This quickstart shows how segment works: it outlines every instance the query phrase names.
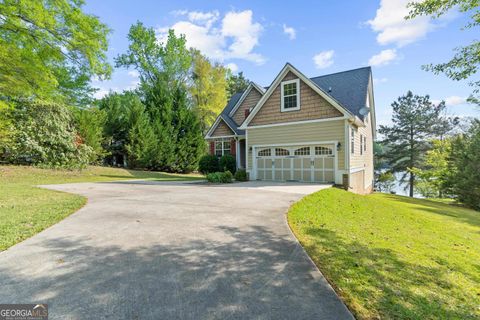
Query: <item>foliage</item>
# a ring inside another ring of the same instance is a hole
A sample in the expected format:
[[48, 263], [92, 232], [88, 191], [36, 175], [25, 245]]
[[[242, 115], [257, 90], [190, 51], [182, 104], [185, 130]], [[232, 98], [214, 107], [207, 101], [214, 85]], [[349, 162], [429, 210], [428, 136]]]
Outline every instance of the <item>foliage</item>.
[[[398, 100], [392, 103], [393, 112], [392, 119], [392, 126], [387, 126], [381, 125], [379, 131], [384, 137], [383, 144], [388, 148], [388, 152], [385, 157], [393, 173], [402, 172], [403, 174], [401, 181], [408, 184], [409, 190], [409, 195], [413, 197], [414, 186], [415, 182], [415, 173], [410, 169], [417, 168], [422, 169], [424, 154], [430, 147], [429, 141], [434, 137], [445, 134], [446, 127], [445, 120], [442, 116], [445, 106], [444, 101], [435, 106], [430, 100], [429, 95], [421, 96], [415, 95], [409, 90], [406, 95], [398, 98]], [[409, 176], [408, 183], [406, 179], [407, 175]]]
[[217, 156], [215, 155], [205, 155], [200, 158], [199, 165], [199, 170], [202, 174], [206, 174], [215, 172], [219, 171], [219, 160]]
[[[474, 40], [471, 44], [461, 47], [455, 49], [456, 53], [451, 60], [445, 63], [424, 65], [422, 68], [435, 74], [442, 73], [453, 80], [457, 81], [471, 78], [478, 72], [480, 65], [480, 40]], [[463, 28], [468, 29], [478, 27], [480, 23], [479, 2], [475, 0], [425, 0], [418, 2], [413, 2], [409, 3], [410, 11], [409, 15], [406, 19], [412, 19], [419, 16], [430, 16], [434, 18], [438, 18], [446, 14], [451, 10], [458, 10], [463, 13], [471, 13], [471, 21]], [[474, 87], [473, 94], [468, 98], [472, 102], [480, 106], [480, 81], [474, 81], [469, 84]]]
[[288, 222], [295, 235], [322, 273], [330, 282], [357, 319], [478, 319], [480, 315], [478, 307], [478, 289], [480, 285], [478, 266], [480, 259], [480, 216], [478, 212], [455, 205], [382, 193], [359, 195], [333, 188], [329, 188], [310, 195], [292, 205], [288, 213]]
[[234, 156], [227, 154], [221, 157], [219, 161], [219, 165], [220, 171], [229, 171], [233, 173], [237, 172], [236, 171], [236, 160]]
[[189, 88], [190, 94], [193, 100], [194, 108], [198, 115], [202, 124], [202, 128], [204, 132], [210, 127], [227, 103], [227, 93], [226, 89], [227, 85], [226, 74], [226, 69], [221, 65], [217, 63], [212, 65], [212, 63], [203, 55], [197, 50], [192, 50], [193, 59], [192, 74], [192, 82]]
[[107, 36], [109, 29], [95, 16], [82, 12], [83, 0], [41, 0], [37, 1], [19, 0], [5, 0], [0, 2], [0, 96], [13, 98], [37, 98], [71, 104], [81, 104], [88, 100], [92, 90], [89, 83], [92, 76], [103, 78], [110, 76], [111, 68], [108, 63], [106, 53], [108, 45]]
[[0, 252], [56, 223], [77, 210], [87, 202], [85, 198], [75, 194], [54, 191], [36, 187], [41, 184], [56, 184], [67, 183], [111, 181], [131, 179], [142, 179], [160, 181], [186, 181], [203, 180], [204, 176], [194, 175], [168, 174], [159, 172], [139, 171], [116, 168], [90, 166], [81, 170], [47, 169], [29, 166], [0, 166]]
[[414, 168], [411, 169], [414, 174], [418, 177], [418, 181], [415, 185], [416, 190], [425, 197], [437, 197], [442, 198], [446, 195], [446, 191], [444, 186], [445, 180], [448, 174], [448, 158], [450, 154], [452, 141], [451, 137], [446, 139], [440, 140], [439, 139], [431, 141], [431, 149], [426, 152], [423, 165], [424, 169]]
[[387, 192], [387, 193], [391, 192], [394, 187], [395, 183], [395, 178], [394, 174], [390, 171], [384, 171], [386, 172], [381, 172], [375, 175], [375, 186], [378, 191], [383, 192]]
[[240, 170], [237, 170], [234, 176], [236, 181], [248, 181], [248, 175], [246, 171], [247, 170], [242, 169], [238, 169]]
[[227, 86], [228, 98], [229, 98], [236, 93], [242, 92], [245, 91], [248, 86], [250, 82], [247, 78], [244, 77], [243, 72], [240, 72], [236, 75], [234, 74], [230, 71], [229, 70], [227, 76], [228, 88]]
[[84, 144], [76, 132], [72, 115], [70, 111], [67, 107], [57, 104], [38, 101], [19, 101], [10, 114], [11, 120], [16, 130], [10, 142], [1, 149], [7, 150], [4, 155], [5, 159], [12, 163], [19, 163], [40, 165], [52, 167], [83, 167], [87, 165], [92, 156], [93, 151], [92, 148]]
[[89, 164], [99, 163], [106, 154], [104, 147], [104, 127], [106, 120], [106, 112], [95, 107], [84, 109], [73, 109], [73, 113], [74, 115], [76, 128], [79, 138], [84, 144], [92, 149], [89, 159]]
[[452, 140], [448, 160], [447, 166], [444, 171], [446, 178], [442, 178], [443, 186], [461, 202], [469, 206], [478, 210], [480, 209], [480, 120], [475, 120], [470, 129], [465, 135], [460, 135]]
[[216, 172], [207, 174], [207, 176], [206, 177], [208, 182], [213, 183], [232, 183], [233, 177], [232, 173], [230, 171], [226, 171], [224, 172]]
[[127, 53], [121, 55], [116, 58], [116, 66], [133, 67], [139, 72], [141, 82], [139, 92], [150, 119], [150, 123], [156, 142], [153, 150], [148, 151], [150, 169], [178, 172], [189, 172], [195, 169], [201, 156], [204, 152], [205, 144], [203, 137], [201, 124], [196, 113], [192, 109], [192, 105], [188, 98], [188, 91], [189, 75], [192, 58], [190, 51], [186, 47], [186, 41], [184, 36], [177, 37], [171, 29], [166, 43], [158, 43], [154, 28], [147, 28], [139, 22], [131, 27], [128, 36], [130, 43]]

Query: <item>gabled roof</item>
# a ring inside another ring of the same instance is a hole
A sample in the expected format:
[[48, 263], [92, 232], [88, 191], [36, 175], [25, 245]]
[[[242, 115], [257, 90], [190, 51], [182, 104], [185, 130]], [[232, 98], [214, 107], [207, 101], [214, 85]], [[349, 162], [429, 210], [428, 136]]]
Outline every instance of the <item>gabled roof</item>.
[[310, 78], [314, 83], [348, 110], [354, 115], [362, 119], [364, 117], [358, 112], [363, 106], [365, 108], [369, 82], [371, 74], [371, 67], [364, 67], [356, 69]]
[[[299, 71], [288, 62], [277, 76], [270, 86], [263, 88], [252, 82], [246, 90], [233, 95], [207, 134], [208, 138], [221, 119], [233, 130], [236, 135], [245, 135], [245, 130], [238, 127], [245, 128], [258, 111], [259, 105], [266, 100], [271, 92], [270, 88], [274, 85], [277, 86], [282, 74], [291, 71], [298, 75], [301, 79], [330, 102], [335, 107], [346, 115], [357, 117], [363, 120], [363, 117], [358, 110], [366, 106], [366, 102], [371, 76], [371, 67], [364, 67], [311, 78], [307, 78]], [[253, 87], [263, 94], [263, 96], [248, 118], [241, 124], [237, 124], [230, 115], [245, 96]]]

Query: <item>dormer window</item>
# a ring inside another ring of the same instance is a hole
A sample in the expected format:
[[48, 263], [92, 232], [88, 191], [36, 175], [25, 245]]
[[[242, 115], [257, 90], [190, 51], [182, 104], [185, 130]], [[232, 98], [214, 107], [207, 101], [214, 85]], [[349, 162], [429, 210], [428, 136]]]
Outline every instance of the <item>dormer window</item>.
[[281, 111], [284, 112], [289, 111], [300, 110], [300, 85], [299, 79], [293, 79], [295, 80], [283, 81], [281, 84]]

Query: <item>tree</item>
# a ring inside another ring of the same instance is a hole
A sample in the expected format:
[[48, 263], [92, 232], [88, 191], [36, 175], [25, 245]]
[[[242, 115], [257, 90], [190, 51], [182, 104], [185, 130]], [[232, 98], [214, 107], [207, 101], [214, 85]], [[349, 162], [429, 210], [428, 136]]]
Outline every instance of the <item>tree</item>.
[[383, 192], [391, 192], [394, 187], [395, 183], [395, 177], [392, 172], [388, 171], [387, 171], [376, 174], [375, 185], [378, 191]]
[[249, 80], [244, 77], [243, 72], [240, 72], [236, 75], [228, 71], [227, 77], [228, 79], [228, 89], [227, 87], [228, 94], [228, 98], [229, 98], [236, 93], [240, 92], [245, 91], [248, 86], [250, 82]]
[[[444, 119], [440, 116], [445, 108], [444, 101], [437, 105], [432, 104], [428, 95], [424, 96], [413, 95], [412, 91], [408, 91], [406, 95], [399, 97], [396, 101], [392, 103], [393, 112], [392, 119], [392, 126], [387, 126], [381, 125], [379, 131], [384, 137], [383, 142], [389, 150], [385, 156], [389, 165], [393, 173], [402, 172], [401, 183], [407, 183], [409, 190], [409, 195], [413, 198], [415, 179], [415, 173], [411, 170], [414, 168], [423, 168], [423, 160], [425, 153], [430, 147], [429, 141], [439, 133], [437, 124]], [[406, 179], [408, 175], [408, 183]]]
[[227, 103], [227, 87], [226, 70], [221, 64], [213, 64], [203, 55], [197, 50], [192, 50], [193, 61], [192, 72], [192, 82], [189, 88], [190, 93], [192, 97], [194, 108], [200, 119], [203, 132], [212, 125], [215, 120]]
[[20, 97], [45, 99], [70, 104], [79, 104], [85, 101], [92, 92], [89, 82], [92, 76], [104, 78], [110, 76], [111, 68], [107, 61], [106, 52], [108, 44], [107, 37], [109, 30], [97, 17], [82, 12], [83, 0], [41, 0], [37, 1], [21, 0], [5, 0], [0, 2], [0, 95], [4, 98]]
[[71, 110], [63, 105], [38, 101], [33, 101], [23, 100], [21, 101], [15, 101], [15, 107], [10, 112], [9, 116], [13, 124], [16, 129], [9, 143], [1, 148], [6, 151], [3, 155], [5, 160], [14, 163], [41, 165], [52, 167], [83, 167], [87, 165], [91, 156], [92, 150], [89, 146], [85, 145], [76, 132], [72, 115]]
[[450, 154], [452, 138], [448, 138], [446, 139], [436, 139], [431, 142], [431, 149], [426, 152], [424, 163], [422, 166], [426, 169], [413, 168], [412, 171], [418, 178], [418, 182], [415, 187], [417, 191], [426, 197], [436, 197], [443, 198], [446, 192], [444, 185], [448, 175], [448, 158]]
[[[424, 65], [422, 68], [435, 74], [443, 73], [452, 80], [458, 81], [468, 79], [475, 75], [479, 69], [480, 65], [480, 40], [474, 40], [471, 44], [461, 47], [455, 49], [456, 53], [451, 60], [445, 63]], [[406, 19], [412, 19], [419, 16], [430, 16], [433, 18], [438, 18], [447, 13], [453, 9], [457, 9], [463, 13], [471, 13], [471, 20], [464, 28], [468, 29], [480, 26], [479, 0], [425, 0], [418, 2], [412, 2], [408, 4], [411, 9]], [[469, 84], [474, 87], [473, 93], [468, 100], [473, 103], [480, 105], [480, 81], [474, 81]]]
[[152, 169], [169, 171], [179, 171], [184, 172], [193, 170], [205, 148], [200, 123], [192, 108], [192, 104], [188, 97], [188, 89], [192, 60], [191, 52], [186, 48], [186, 41], [184, 36], [176, 36], [173, 30], [169, 31], [166, 43], [158, 43], [154, 28], [147, 28], [138, 22], [130, 28], [129, 36], [130, 44], [127, 53], [121, 55], [116, 58], [116, 66], [133, 67], [139, 72], [141, 84], [139, 90], [142, 100], [149, 115], [152, 128], [157, 142], [151, 154], [151, 163]]
[[98, 163], [106, 154], [104, 147], [105, 140], [104, 133], [104, 128], [106, 120], [106, 114], [105, 110], [101, 110], [96, 107], [92, 107], [85, 109], [81, 109], [77, 108], [73, 109], [73, 114], [74, 116], [76, 129], [79, 137], [83, 143], [91, 148], [92, 152], [89, 159], [89, 163]]
[[459, 135], [452, 140], [451, 147], [447, 161], [446, 178], [442, 185], [461, 202], [475, 209], [480, 210], [480, 124], [480, 120], [476, 119], [467, 133]]

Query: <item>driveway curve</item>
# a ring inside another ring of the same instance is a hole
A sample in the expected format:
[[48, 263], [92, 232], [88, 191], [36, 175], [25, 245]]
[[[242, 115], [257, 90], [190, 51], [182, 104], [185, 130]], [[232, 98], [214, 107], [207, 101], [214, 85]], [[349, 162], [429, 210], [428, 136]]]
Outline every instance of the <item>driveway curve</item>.
[[88, 197], [87, 205], [64, 220], [31, 238], [0, 253], [0, 303], [49, 303], [49, 319], [352, 319], [353, 317], [305, 253], [288, 228], [285, 215], [291, 203], [322, 186], [284, 184], [268, 185], [253, 182], [219, 186], [211, 186], [195, 183], [131, 181], [106, 183], [84, 183], [47, 186], [52, 189], [81, 194]]

